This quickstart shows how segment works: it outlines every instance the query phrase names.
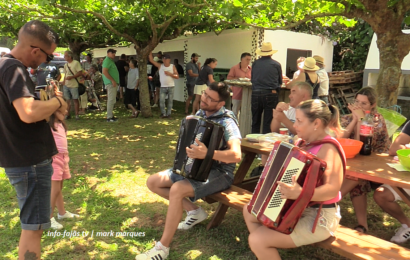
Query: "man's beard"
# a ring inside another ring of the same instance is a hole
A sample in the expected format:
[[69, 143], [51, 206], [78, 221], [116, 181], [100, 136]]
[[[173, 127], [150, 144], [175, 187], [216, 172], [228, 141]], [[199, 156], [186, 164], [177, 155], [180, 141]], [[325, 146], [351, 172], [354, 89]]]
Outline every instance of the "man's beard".
[[192, 60], [193, 63], [195, 64], [197, 61], [196, 60]]

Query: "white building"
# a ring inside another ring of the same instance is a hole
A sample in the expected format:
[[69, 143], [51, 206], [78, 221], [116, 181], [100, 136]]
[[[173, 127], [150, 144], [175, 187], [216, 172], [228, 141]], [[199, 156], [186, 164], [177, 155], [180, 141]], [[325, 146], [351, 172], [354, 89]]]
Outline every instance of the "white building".
[[[251, 28], [253, 29], [234, 29], [223, 31], [219, 36], [212, 32], [197, 35], [181, 36], [175, 39], [161, 43], [155, 48], [154, 53], [161, 51], [170, 55], [172, 61], [177, 58], [182, 66], [190, 61], [191, 53], [197, 53], [202, 56], [199, 60], [203, 65], [206, 58], [216, 58], [218, 61], [218, 65], [214, 72], [216, 79], [225, 76], [231, 67], [240, 62], [240, 57], [242, 53], [247, 52], [252, 53], [254, 60], [256, 57], [255, 52], [260, 46], [263, 41], [271, 42], [274, 49], [279, 50], [272, 57], [282, 65], [283, 74], [292, 75], [297, 70], [296, 59], [301, 56], [307, 57], [317, 55], [324, 57], [325, 61], [325, 67], [327, 71], [332, 71], [333, 47], [332, 42], [321, 37], [308, 34], [279, 30], [263, 30]], [[181, 101], [185, 101], [185, 79], [181, 78], [176, 81], [176, 87], [174, 96], [174, 100]], [[133, 46], [127, 47], [116, 48], [118, 56], [122, 54], [131, 55], [136, 55]], [[94, 50], [94, 57], [104, 57], [108, 48]]]

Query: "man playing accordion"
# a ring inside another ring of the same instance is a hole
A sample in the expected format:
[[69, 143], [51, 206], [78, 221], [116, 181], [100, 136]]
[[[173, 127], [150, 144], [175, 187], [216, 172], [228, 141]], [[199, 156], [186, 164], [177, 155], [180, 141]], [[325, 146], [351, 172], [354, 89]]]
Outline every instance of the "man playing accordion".
[[[196, 115], [220, 124], [224, 127], [224, 134], [221, 148], [214, 152], [211, 170], [207, 182], [202, 182], [184, 178], [183, 176], [176, 174], [170, 169], [160, 172], [149, 177], [147, 181], [147, 186], [150, 190], [164, 198], [169, 199], [169, 206], [166, 218], [164, 231], [160, 241], [157, 242], [154, 248], [142, 254], [136, 256], [136, 260], [155, 259], [166, 259], [169, 254], [169, 247], [176, 230], [187, 230], [206, 219], [208, 215], [204, 210], [192, 203], [199, 199], [218, 192], [228, 189], [233, 183], [233, 173], [236, 163], [241, 161], [241, 149], [240, 144], [241, 136], [236, 119], [232, 111], [225, 109], [225, 101], [229, 96], [228, 88], [226, 84], [222, 82], [213, 82], [207, 89], [202, 92], [200, 108]], [[186, 148], [187, 156], [193, 159], [204, 159], [207, 153], [207, 147], [196, 138], [197, 145], [192, 145]], [[181, 223], [183, 209], [187, 211], [187, 217]]]

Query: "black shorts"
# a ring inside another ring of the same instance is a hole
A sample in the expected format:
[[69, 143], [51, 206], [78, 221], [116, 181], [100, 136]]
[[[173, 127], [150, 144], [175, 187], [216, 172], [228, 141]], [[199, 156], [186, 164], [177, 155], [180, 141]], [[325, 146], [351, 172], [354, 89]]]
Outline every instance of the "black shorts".
[[132, 106], [136, 106], [136, 90], [134, 89], [130, 89], [126, 88], [125, 91], [124, 100], [124, 104], [126, 105], [131, 104]]
[[187, 84], [189, 83], [186, 84], [188, 95], [188, 96], [192, 97], [194, 94], [194, 90], [195, 84]]

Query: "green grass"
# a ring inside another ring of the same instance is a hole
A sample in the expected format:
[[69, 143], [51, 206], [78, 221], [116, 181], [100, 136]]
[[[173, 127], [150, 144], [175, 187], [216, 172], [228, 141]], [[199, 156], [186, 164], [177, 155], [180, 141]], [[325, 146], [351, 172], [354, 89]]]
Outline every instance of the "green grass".
[[[90, 232], [86, 238], [82, 236], [69, 238], [47, 236], [47, 231], [43, 236], [43, 259], [134, 259], [135, 255], [152, 247], [154, 240], [159, 240], [163, 231], [168, 202], [147, 190], [145, 183], [148, 176], [172, 166], [180, 121], [183, 116], [183, 103], [174, 102], [174, 106], [177, 111], [173, 113], [174, 119], [170, 120], [159, 119], [159, 109], [154, 110], [154, 118], [129, 118], [130, 113], [118, 102], [116, 112], [119, 119], [118, 123], [106, 123], [104, 113], [89, 113], [78, 121], [68, 120], [68, 136], [72, 179], [65, 182], [63, 192], [67, 211], [79, 213], [83, 217], [78, 221], [68, 220], [60, 221], [64, 226], [63, 231]], [[169, 260], [189, 259], [210, 259], [214, 260], [255, 259], [247, 244], [248, 232], [240, 212], [230, 209], [223, 223], [218, 227], [206, 232], [205, 228], [210, 219], [188, 231], [176, 233], [171, 249]], [[14, 190], [4, 173], [0, 168], [0, 251], [1, 259], [17, 259], [17, 247], [21, 230], [19, 220], [19, 212]], [[370, 234], [389, 240], [398, 226], [396, 221], [381, 212], [369, 195], [369, 216]], [[325, 250], [310, 246], [306, 246], [296, 249], [280, 251], [283, 259], [345, 259]], [[342, 224], [351, 227], [356, 224], [352, 206], [348, 198], [342, 201], [343, 215]], [[97, 237], [96, 232], [112, 231], [117, 232], [145, 232], [145, 237]], [[216, 209], [216, 204], [210, 205], [200, 200], [198, 203], [211, 215]], [[94, 238], [89, 236], [94, 230]], [[405, 207], [409, 216], [410, 211]], [[408, 242], [405, 247], [410, 247]]]

